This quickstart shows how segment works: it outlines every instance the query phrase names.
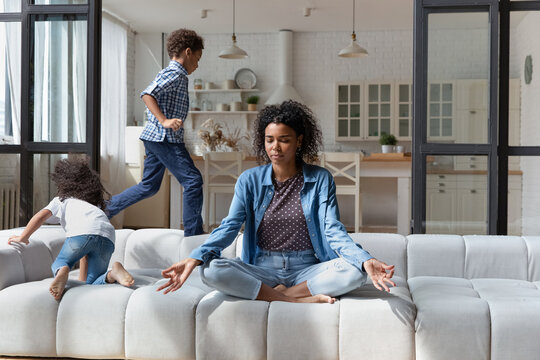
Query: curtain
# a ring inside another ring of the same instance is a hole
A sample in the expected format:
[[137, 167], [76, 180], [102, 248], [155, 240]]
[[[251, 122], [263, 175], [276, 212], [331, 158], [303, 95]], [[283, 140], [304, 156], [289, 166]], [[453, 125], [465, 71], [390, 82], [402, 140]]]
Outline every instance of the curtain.
[[[20, 116], [21, 72], [21, 31], [19, 22], [3, 22], [1, 26], [4, 30], [5, 41], [3, 45], [3, 67], [0, 71], [5, 71], [5, 84], [1, 84], [0, 86], [5, 86], [5, 91], [4, 106], [6, 110], [5, 114], [5, 121], [11, 121], [5, 128], [10, 128], [8, 132], [1, 142], [8, 143], [20, 144], [21, 119]], [[4, 3], [0, 1], [0, 12], [15, 10], [12, 2]]]
[[[116, 194], [124, 190], [125, 185], [125, 129], [127, 122], [127, 30], [125, 26], [120, 24], [104, 12], [102, 20], [102, 56], [101, 79], [101, 173], [103, 184], [111, 194]], [[123, 212], [115, 217], [114, 222], [115, 227], [121, 227], [123, 220]]]

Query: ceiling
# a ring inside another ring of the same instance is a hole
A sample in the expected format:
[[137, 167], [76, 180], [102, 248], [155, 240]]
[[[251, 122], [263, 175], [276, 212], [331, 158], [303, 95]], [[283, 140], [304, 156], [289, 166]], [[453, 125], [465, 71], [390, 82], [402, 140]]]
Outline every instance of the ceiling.
[[[352, 18], [353, 0], [236, 0], [236, 33], [249, 33], [272, 32], [282, 29], [288, 29], [299, 32], [332, 31], [352, 31]], [[133, 30], [144, 33], [167, 32], [183, 27], [192, 29], [203, 34], [232, 32], [232, 0], [103, 0], [103, 9], [128, 23]], [[381, 30], [412, 29], [414, 0], [356, 0], [355, 27], [357, 31]], [[304, 8], [311, 8], [311, 16], [304, 16]], [[207, 18], [201, 18], [201, 9], [207, 9]]]

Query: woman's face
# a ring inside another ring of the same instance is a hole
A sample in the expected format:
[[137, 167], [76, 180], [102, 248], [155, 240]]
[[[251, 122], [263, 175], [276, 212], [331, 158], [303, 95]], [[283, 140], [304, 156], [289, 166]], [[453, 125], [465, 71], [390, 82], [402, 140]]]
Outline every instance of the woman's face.
[[270, 123], [265, 130], [265, 149], [267, 154], [273, 165], [295, 165], [296, 154], [297, 148], [301, 147], [302, 135], [297, 137], [296, 132], [290, 127], [281, 123]]

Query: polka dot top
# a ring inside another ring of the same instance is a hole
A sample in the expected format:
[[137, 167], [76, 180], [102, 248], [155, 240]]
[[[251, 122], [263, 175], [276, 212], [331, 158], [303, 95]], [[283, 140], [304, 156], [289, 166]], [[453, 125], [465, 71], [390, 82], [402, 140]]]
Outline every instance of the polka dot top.
[[306, 222], [300, 199], [300, 192], [304, 183], [303, 173], [299, 172], [298, 174], [282, 182], [280, 182], [273, 178], [273, 182], [275, 190], [274, 195], [264, 215], [257, 232], [258, 238], [258, 244], [260, 248], [272, 251], [299, 251], [311, 249], [313, 248], [310, 240]]

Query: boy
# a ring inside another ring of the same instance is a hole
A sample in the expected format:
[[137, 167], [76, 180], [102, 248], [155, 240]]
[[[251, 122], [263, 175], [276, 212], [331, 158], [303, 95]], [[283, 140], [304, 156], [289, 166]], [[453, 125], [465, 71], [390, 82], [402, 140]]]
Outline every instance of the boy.
[[175, 176], [184, 189], [183, 204], [183, 211], [184, 233], [186, 237], [203, 233], [201, 212], [203, 202], [202, 177], [186, 149], [183, 139], [183, 124], [187, 115], [189, 106], [188, 83], [187, 76], [196, 70], [204, 48], [203, 40], [194, 30], [180, 29], [171, 33], [167, 40], [167, 49], [171, 60], [168, 67], [159, 72], [153, 82], [141, 93], [141, 97], [148, 110], [148, 121], [140, 137], [144, 144], [146, 153], [144, 164], [143, 177], [141, 182], [117, 195], [113, 196], [107, 207], [111, 217], [131, 205], [156, 193], [159, 189], [166, 168]]

